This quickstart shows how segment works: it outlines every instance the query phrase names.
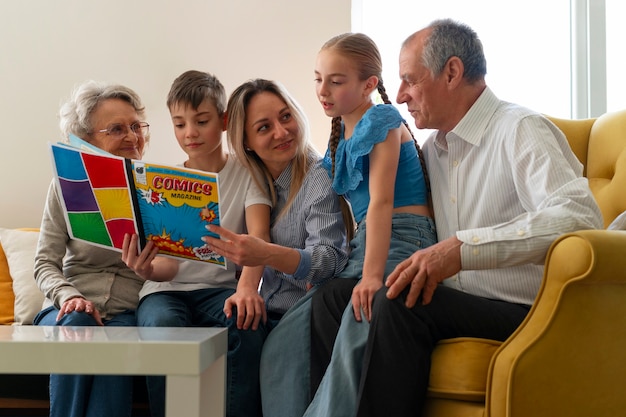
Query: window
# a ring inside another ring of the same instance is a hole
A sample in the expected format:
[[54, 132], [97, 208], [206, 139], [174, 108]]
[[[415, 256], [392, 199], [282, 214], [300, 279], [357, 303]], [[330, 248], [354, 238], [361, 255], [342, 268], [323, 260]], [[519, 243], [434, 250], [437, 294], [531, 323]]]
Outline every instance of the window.
[[[399, 84], [398, 56], [401, 43], [407, 36], [438, 18], [451, 18], [468, 24], [477, 32], [482, 41], [487, 61], [487, 84], [500, 99], [520, 104], [554, 117], [589, 117], [603, 112], [625, 108], [626, 77], [622, 75], [624, 60], [621, 44], [626, 37], [623, 18], [626, 14], [626, 3], [620, 0], [528, 0], [515, 2], [495, 0], [442, 0], [436, 3], [420, 0], [353, 0], [352, 22], [354, 31], [367, 33], [378, 44], [384, 63], [383, 80], [390, 97], [395, 98]], [[582, 73], [573, 71], [574, 57], [571, 51], [578, 46], [572, 40], [572, 26], [574, 31], [584, 31], [577, 39], [600, 40], [599, 44], [592, 44], [578, 63], [584, 67]], [[596, 56], [604, 57], [604, 32], [591, 32], [593, 36], [589, 36], [587, 31], [603, 31], [606, 27], [606, 76], [602, 65], [594, 72], [601, 82], [587, 82], [589, 65], [597, 65]], [[607, 89], [606, 100], [603, 92], [593, 95], [607, 102], [595, 107], [589, 97], [589, 90], [598, 93], [597, 85]], [[573, 103], [585, 99], [584, 113], [576, 109]], [[423, 142], [430, 131], [415, 132], [419, 141]], [[572, 8], [584, 11], [577, 22], [573, 17]], [[398, 106], [406, 119], [411, 120], [404, 106]], [[595, 18], [593, 24], [581, 23], [581, 19]], [[603, 51], [601, 55], [594, 54], [594, 48]], [[606, 19], [603, 13], [606, 1]], [[577, 77], [583, 77], [582, 85]]]
[[606, 48], [607, 96], [607, 104], [606, 109], [610, 112], [626, 109], [626, 78], [624, 75], [624, 68], [626, 65], [626, 57], [624, 53], [624, 44], [626, 40], [626, 27], [624, 24], [624, 18], [626, 15], [626, 3], [622, 0], [606, 0]]

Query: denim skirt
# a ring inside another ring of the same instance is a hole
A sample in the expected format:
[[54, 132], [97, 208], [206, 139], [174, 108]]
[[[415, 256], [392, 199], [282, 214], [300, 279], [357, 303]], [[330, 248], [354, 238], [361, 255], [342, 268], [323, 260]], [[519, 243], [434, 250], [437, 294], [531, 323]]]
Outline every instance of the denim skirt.
[[[437, 236], [434, 221], [429, 217], [407, 213], [394, 213], [392, 217], [392, 228], [390, 245], [385, 270], [385, 278], [393, 271], [398, 264], [408, 258], [416, 251], [427, 247], [436, 243]], [[338, 276], [338, 278], [362, 278], [362, 273], [365, 253], [366, 233], [366, 218], [359, 223], [354, 237], [350, 243], [351, 250], [347, 266]]]

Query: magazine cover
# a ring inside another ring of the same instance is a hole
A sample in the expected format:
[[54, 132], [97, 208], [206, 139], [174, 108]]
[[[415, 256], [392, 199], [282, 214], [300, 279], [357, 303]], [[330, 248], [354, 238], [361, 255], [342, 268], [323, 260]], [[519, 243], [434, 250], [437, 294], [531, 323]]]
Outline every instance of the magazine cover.
[[50, 144], [54, 171], [64, 206], [70, 236], [99, 246], [121, 251], [124, 234], [138, 234], [141, 248], [151, 239], [158, 248], [160, 255], [211, 263], [226, 268], [226, 260], [208, 248], [201, 238], [210, 234], [205, 225], [220, 223], [219, 202], [219, 184], [217, 174], [184, 168], [127, 159], [109, 154], [95, 153], [88, 149], [59, 144]]

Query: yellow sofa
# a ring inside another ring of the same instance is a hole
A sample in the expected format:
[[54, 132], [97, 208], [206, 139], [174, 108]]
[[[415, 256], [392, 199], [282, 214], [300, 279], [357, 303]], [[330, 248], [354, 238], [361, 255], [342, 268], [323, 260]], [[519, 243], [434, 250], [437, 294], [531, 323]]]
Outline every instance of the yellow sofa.
[[[441, 341], [433, 352], [429, 391], [424, 416], [431, 417], [611, 417], [626, 415], [626, 396], [623, 391], [626, 378], [626, 231], [591, 230], [566, 234], [554, 242], [547, 255], [542, 286], [527, 318], [512, 336], [503, 343], [480, 339], [460, 338]], [[626, 211], [626, 111], [605, 114], [596, 119], [574, 120], [550, 118], [566, 135], [575, 154], [584, 165], [591, 189], [602, 211], [606, 228], [620, 213]]]

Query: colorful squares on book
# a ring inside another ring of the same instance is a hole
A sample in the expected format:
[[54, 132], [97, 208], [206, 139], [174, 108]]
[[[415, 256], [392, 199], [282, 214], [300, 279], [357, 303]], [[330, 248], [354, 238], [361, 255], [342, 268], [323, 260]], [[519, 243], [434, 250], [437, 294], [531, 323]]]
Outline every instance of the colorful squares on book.
[[68, 213], [69, 222], [75, 238], [82, 239], [106, 246], [118, 248], [122, 248], [125, 233], [132, 234], [136, 234], [135, 226], [132, 219], [114, 219], [104, 222], [102, 216], [96, 212], [94, 213]]
[[68, 214], [68, 225], [70, 233], [74, 238], [90, 241], [107, 247], [122, 248], [124, 233], [136, 234], [131, 197], [128, 190], [128, 179], [126, 173], [124, 159], [116, 157], [104, 158], [92, 154], [76, 152], [76, 150], [60, 147], [52, 147], [54, 159], [62, 197]]
[[87, 180], [87, 176], [79, 153], [64, 148], [54, 147], [52, 148], [58, 176], [71, 181], [80, 181]]
[[120, 218], [133, 219], [133, 210], [128, 191], [126, 188], [120, 189], [98, 189], [94, 187], [93, 192], [94, 193], [104, 220], [107, 222], [113, 219]]
[[107, 246], [112, 246], [112, 242], [107, 231], [106, 226], [101, 215], [97, 212], [88, 213], [86, 212], [80, 212], [76, 213], [72, 212], [68, 212], [68, 219], [75, 238], [87, 240], [96, 243]]
[[84, 165], [93, 187], [95, 188], [128, 188], [128, 180], [125, 169], [123, 159], [107, 158], [102, 158], [101, 156], [84, 153], [83, 155]]
[[65, 203], [66, 208], [68, 212], [73, 212], [77, 211], [82, 212], [98, 212], [98, 205], [96, 201], [90, 184], [88, 179], [79, 182], [73, 181], [69, 181], [63, 178], [59, 177], [59, 183]]
[[114, 247], [118, 248], [122, 248], [124, 236], [127, 233], [131, 235], [133, 234], [137, 234], [137, 230], [135, 228], [135, 224], [133, 220], [126, 218], [127, 219], [122, 218], [120, 219], [114, 219], [106, 222], [106, 227]]

